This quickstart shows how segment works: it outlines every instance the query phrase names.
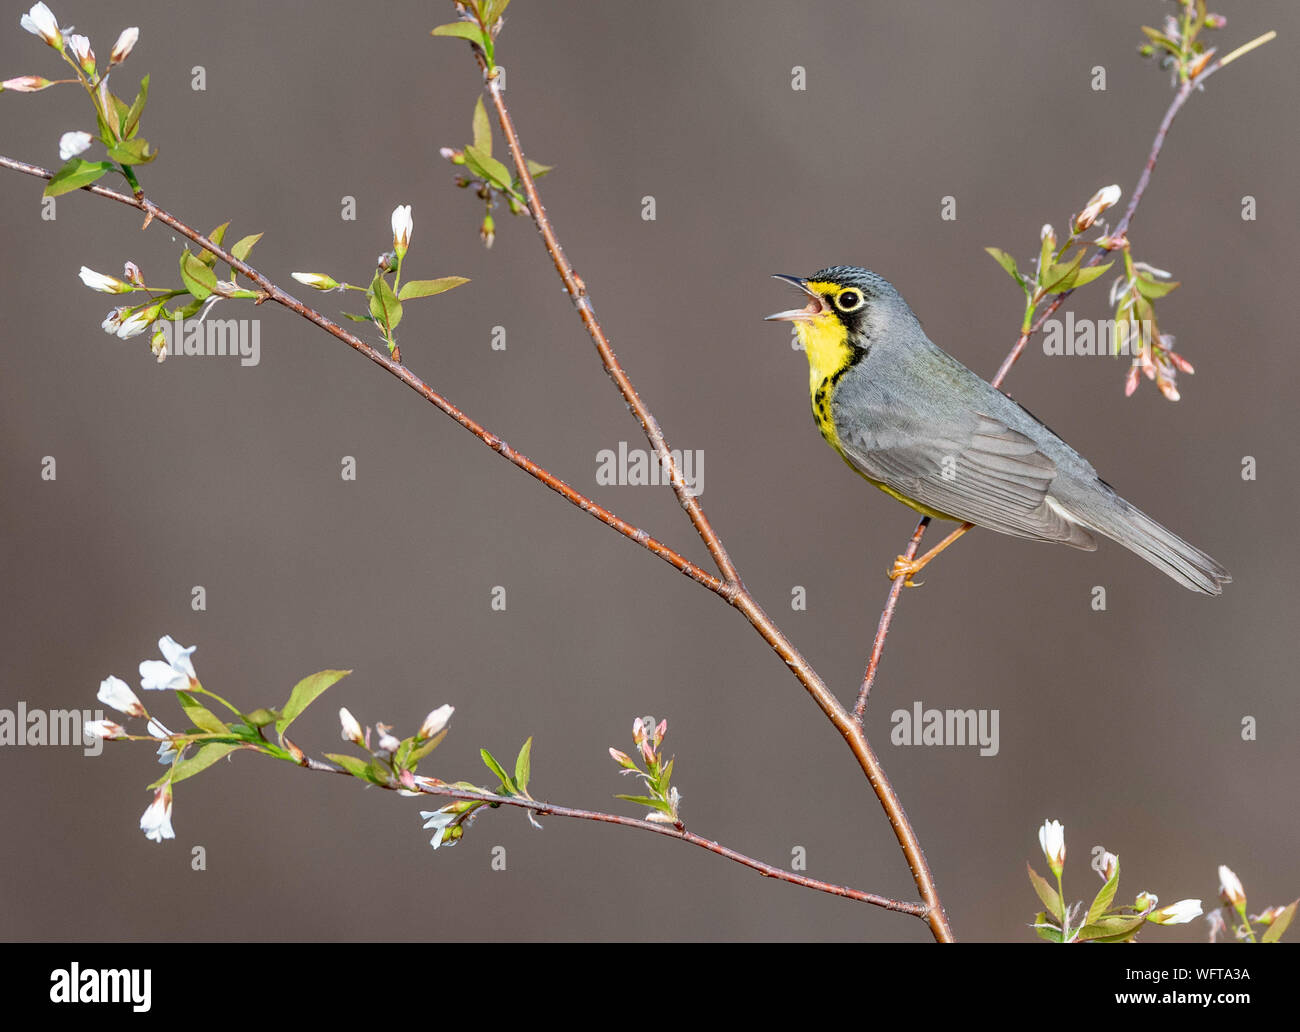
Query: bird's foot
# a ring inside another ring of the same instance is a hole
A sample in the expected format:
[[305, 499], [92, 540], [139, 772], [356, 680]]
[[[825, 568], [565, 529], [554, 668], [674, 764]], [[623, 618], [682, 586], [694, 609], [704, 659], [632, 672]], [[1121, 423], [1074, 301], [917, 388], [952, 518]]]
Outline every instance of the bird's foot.
[[926, 565], [925, 561], [918, 561], [899, 554], [895, 560], [893, 567], [888, 571], [887, 576], [892, 580], [903, 578], [904, 587], [921, 587], [924, 582], [917, 582], [912, 579], [914, 574], [918, 572]]

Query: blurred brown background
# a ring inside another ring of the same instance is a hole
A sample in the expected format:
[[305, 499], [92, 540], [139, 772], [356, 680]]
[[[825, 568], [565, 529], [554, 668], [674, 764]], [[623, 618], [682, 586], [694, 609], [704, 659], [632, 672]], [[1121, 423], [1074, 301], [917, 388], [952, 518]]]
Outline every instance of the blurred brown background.
[[[154, 283], [175, 281], [179, 243], [129, 210], [80, 194], [59, 199], [56, 222], [41, 221], [38, 181], [0, 175], [3, 276], [0, 707], [88, 707], [109, 672], [130, 681], [165, 632], [190, 645], [205, 686], [250, 706], [281, 701], [297, 678], [325, 666], [356, 669], [298, 723], [295, 739], [316, 753], [338, 749], [337, 707], [410, 731], [435, 704], [454, 703], [453, 731], [424, 772], [486, 781], [478, 747], [508, 755], [533, 734], [534, 793], [559, 802], [624, 810], [608, 746], [628, 748], [634, 715], [666, 716], [689, 828], [779, 864], [804, 846], [811, 874], [910, 899], [916, 895], [891, 831], [842, 742], [739, 614], [504, 463], [389, 377], [288, 312], [228, 306], [214, 315], [261, 317], [261, 364], [183, 358], [155, 366], [143, 336], [122, 343], [98, 329], [112, 301], [80, 286], [80, 265], [116, 274], [131, 257]], [[791, 299], [768, 275], [857, 262], [893, 280], [939, 345], [990, 376], [1015, 337], [1021, 298], [984, 246], [1032, 255], [1043, 221], [1061, 226], [1097, 187], [1117, 181], [1129, 196], [1170, 93], [1167, 75], [1135, 55], [1139, 23], [1157, 24], [1170, 3], [517, 3], [498, 49], [527, 151], [558, 170], [541, 184], [548, 209], [622, 359], [676, 446], [705, 452], [704, 504], [756, 595], [846, 701], [856, 689], [895, 555], [914, 525], [912, 514], [850, 475], [810, 423], [804, 359], [763, 316]], [[1121, 896], [1216, 897], [1216, 864], [1232, 864], [1257, 908], [1296, 896], [1295, 537], [1295, 259], [1294, 4], [1225, 2], [1222, 50], [1276, 27], [1281, 38], [1221, 73], [1179, 116], [1131, 233], [1138, 254], [1185, 283], [1158, 311], [1197, 371], [1171, 406], [1147, 383], [1125, 401], [1122, 362], [1027, 353], [1007, 385], [1134, 502], [1225, 562], [1237, 579], [1217, 601], [1191, 594], [1110, 542], [1091, 555], [976, 532], [904, 597], [869, 713], [870, 731], [923, 842], [960, 938], [1027, 941], [1037, 902], [1023, 873], [1044, 817], [1067, 826], [1067, 895], [1096, 891], [1087, 853], [1100, 844], [1122, 856]], [[281, 283], [304, 268], [365, 283], [397, 203], [414, 206], [411, 276], [467, 274], [470, 286], [408, 308], [401, 338], [406, 362], [513, 445], [698, 560], [707, 558], [666, 488], [596, 486], [596, 452], [642, 439], [601, 370], [530, 224], [499, 211], [495, 249], [478, 244], [479, 202], [454, 188], [438, 147], [465, 144], [479, 77], [465, 45], [427, 35], [448, 12], [430, 4], [59, 2], [52, 7], [106, 55], [122, 26], [140, 24], [142, 40], [114, 81], [118, 93], [153, 74], [143, 132], [162, 152], [142, 176], [150, 197], [202, 229], [233, 218], [230, 238], [265, 230], [253, 262]], [[0, 918], [6, 939], [928, 939], [920, 922], [767, 881], [700, 851], [634, 832], [550, 819], [539, 833], [517, 812], [487, 813], [455, 849], [431, 853], [413, 801], [243, 754], [177, 789], [174, 843], [153, 845], [135, 827], [157, 768], [150, 749], [109, 745], [98, 758], [70, 748], [0, 748]], [[55, 166], [60, 133], [93, 126], [83, 97], [69, 89], [0, 97], [0, 153]], [[889, 713], [924, 706], [998, 709], [1001, 751], [891, 746]], [[20, 28], [17, 2], [0, 17], [0, 74], [54, 73], [54, 56]], [[1070, 300], [1078, 317], [1105, 317], [1106, 280]], [[1146, 933], [1149, 942], [1203, 938], [1200, 923]], [[299, 290], [331, 315], [352, 299]], [[358, 481], [339, 479], [342, 456], [357, 456]], [[1107, 587], [1108, 611], [1090, 610], [1092, 586]], [[807, 588], [807, 612], [790, 611], [792, 586]], [[190, 610], [192, 586], [207, 588], [207, 612]], [[356, 222], [338, 217], [344, 195], [358, 198]], [[807, 92], [790, 89], [792, 66], [807, 68]], [[490, 349], [492, 326], [507, 327], [507, 351]], [[1258, 221], [1241, 220], [1242, 196], [1257, 198]], [[490, 870], [492, 847], [506, 847], [508, 871]], [[957, 198], [958, 220], [939, 219], [943, 196]], [[1258, 719], [1258, 741], [1240, 740], [1244, 716]], [[39, 478], [45, 455], [57, 458], [57, 482]], [[1258, 481], [1242, 481], [1244, 455], [1258, 459]], [[191, 871], [190, 848], [202, 845], [208, 869]]]

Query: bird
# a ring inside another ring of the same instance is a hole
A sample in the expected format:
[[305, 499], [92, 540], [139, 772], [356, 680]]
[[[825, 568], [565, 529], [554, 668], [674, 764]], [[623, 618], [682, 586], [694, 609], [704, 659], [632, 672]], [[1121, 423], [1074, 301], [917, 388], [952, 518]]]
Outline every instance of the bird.
[[766, 316], [769, 321], [791, 321], [808, 360], [813, 418], [824, 439], [861, 477], [925, 516], [959, 523], [957, 529], [919, 558], [898, 557], [887, 575], [911, 588], [920, 584], [912, 577], [973, 526], [1017, 537], [1095, 551], [1100, 536], [1116, 541], [1190, 590], [1218, 597], [1231, 577], [1223, 565], [1137, 509], [1100, 478], [1091, 464], [1029, 411], [934, 344], [898, 290], [886, 279], [863, 267], [838, 264], [805, 277], [778, 275], [773, 277], [798, 287], [808, 299], [804, 307]]

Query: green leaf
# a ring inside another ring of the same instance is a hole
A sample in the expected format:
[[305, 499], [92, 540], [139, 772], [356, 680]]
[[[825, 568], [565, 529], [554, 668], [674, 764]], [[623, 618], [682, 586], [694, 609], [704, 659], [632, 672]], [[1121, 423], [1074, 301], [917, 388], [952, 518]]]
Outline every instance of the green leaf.
[[474, 173], [500, 189], [507, 190], [511, 189], [512, 179], [509, 171], [504, 164], [489, 155], [484, 154], [471, 145], [465, 147], [463, 152], [465, 156], [467, 165]]
[[1145, 916], [1117, 915], [1109, 917], [1104, 917], [1095, 922], [1088, 923], [1078, 932], [1077, 941], [1085, 941], [1105, 938], [1124, 937], [1142, 926], [1147, 921]]
[[55, 197], [92, 184], [108, 172], [114, 169], [114, 163], [105, 161], [99, 162], [90, 162], [77, 158], [72, 158], [51, 178], [43, 192], [44, 197]]
[[515, 781], [522, 793], [526, 793], [530, 777], [532, 736], [530, 736], [523, 745], [517, 757], [515, 768]]
[[409, 765], [410, 756], [414, 746], [415, 738], [410, 736], [409, 738], [403, 739], [393, 754], [392, 759], [393, 766], [398, 770], [407, 769]]
[[250, 724], [255, 727], [261, 727], [266, 726], [274, 722], [280, 715], [279, 711], [263, 707], [261, 707], [246, 715]]
[[1073, 260], [1067, 263], [1053, 264], [1040, 279], [1045, 290], [1049, 293], [1063, 293], [1074, 288], [1074, 284], [1078, 274], [1085, 252], [1085, 248], [1081, 248]]
[[671, 813], [671, 808], [667, 802], [663, 800], [651, 797], [622, 794], [617, 794], [613, 797], [662, 811], [662, 812]]
[[215, 272], [187, 249], [182, 254], [180, 261], [180, 272], [184, 286], [195, 299], [201, 302], [211, 295], [216, 283]]
[[408, 757], [410, 769], [415, 769], [418, 761], [433, 751], [442, 741], [446, 736], [449, 730], [445, 729], [431, 739], [428, 740], [421, 745], [412, 749]]
[[177, 691], [176, 696], [182, 708], [195, 727], [203, 731], [211, 733], [229, 733], [229, 727], [214, 714], [194, 698], [188, 691]]
[[344, 312], [346, 313], [341, 313], [343, 317], [351, 321], [358, 322], [373, 323], [374, 319], [367, 315], [358, 315]]
[[151, 148], [147, 141], [141, 136], [130, 140], [116, 143], [107, 150], [107, 156], [118, 164], [131, 166], [149, 163], [157, 157], [158, 152], [156, 148]]
[[246, 260], [253, 247], [262, 237], [264, 233], [258, 233], [243, 237], [232, 246], [231, 250], [231, 254], [236, 258], [242, 261]]
[[1048, 915], [1044, 912], [1039, 912], [1036, 916], [1034, 921], [1036, 934], [1041, 938], [1051, 942], [1061, 943], [1062, 935], [1060, 928], [1046, 927]]
[[492, 153], [492, 138], [490, 124], [481, 94], [476, 101], [472, 119], [473, 146], [481, 153], [490, 157]]
[[511, 795], [520, 795], [518, 788], [512, 778], [508, 775], [503, 767], [491, 753], [484, 748], [479, 751], [483, 760], [491, 772], [500, 779], [502, 788], [506, 789]]
[[403, 284], [397, 296], [401, 300], [405, 300], [436, 295], [468, 282], [467, 278], [459, 276], [449, 276], [428, 280], [413, 280]]
[[1048, 909], [1049, 913], [1059, 921], [1064, 921], [1064, 913], [1061, 899], [1056, 889], [1052, 887], [1048, 881], [1040, 875], [1027, 863], [1026, 865], [1030, 880], [1040, 899]]
[[1136, 288], [1141, 295], [1148, 299], [1157, 299], [1165, 296], [1181, 285], [1180, 281], [1162, 280], [1156, 278], [1145, 272], [1138, 272], [1136, 278]]
[[168, 780], [173, 784], [198, 774], [241, 746], [233, 743], [221, 742], [208, 742], [201, 745], [193, 756], [179, 761], [173, 766], [171, 776]]
[[367, 774], [368, 762], [355, 756], [344, 754], [326, 753], [325, 756], [355, 777], [369, 780]]
[[486, 43], [482, 32], [478, 25], [464, 21], [460, 21], [438, 26], [431, 30], [431, 35], [442, 37], [455, 37], [464, 39], [476, 44], [486, 50]]
[[1110, 269], [1114, 263], [1110, 262], [1101, 265], [1081, 268], [1074, 280], [1073, 287], [1077, 289], [1090, 283], [1097, 279]]
[[138, 93], [126, 115], [122, 117], [121, 126], [122, 136], [127, 139], [133, 137], [138, 130], [139, 122], [148, 97], [149, 83], [150, 79], [147, 73], [142, 79]]
[[400, 323], [402, 316], [402, 306], [386, 279], [380, 273], [376, 273], [369, 295], [369, 310], [375, 322], [390, 331]]
[[1015, 258], [1007, 252], [995, 247], [986, 247], [985, 250], [1024, 290], [1025, 284], [1024, 277], [1019, 273]]
[[500, 18], [509, 4], [511, 0], [482, 0], [480, 11], [483, 22], [491, 27]]
[[1113, 902], [1117, 889], [1119, 878], [1119, 865], [1117, 860], [1113, 874], [1105, 883], [1099, 891], [1089, 909], [1085, 920], [1085, 924], [1091, 923], [1101, 918]]
[[526, 166], [531, 175], [535, 178], [539, 178], [547, 174], [548, 172], [553, 170], [554, 166], [546, 165], [531, 159], [526, 159]]
[[1270, 943], [1279, 941], [1293, 920], [1300, 900], [1297, 900], [1288, 905], [1274, 920], [1260, 938], [1260, 942]]
[[[216, 227], [208, 234], [208, 238], [214, 245], [222, 245], [225, 233], [230, 223], [228, 221]], [[203, 249], [200, 253], [199, 258], [204, 264], [210, 267], [215, 265], [217, 257], [213, 252]]]
[[351, 670], [342, 670], [326, 669], [313, 674], [299, 681], [293, 689], [275, 725], [275, 729], [282, 742], [285, 731], [301, 714], [307, 707], [327, 689], [352, 672]]

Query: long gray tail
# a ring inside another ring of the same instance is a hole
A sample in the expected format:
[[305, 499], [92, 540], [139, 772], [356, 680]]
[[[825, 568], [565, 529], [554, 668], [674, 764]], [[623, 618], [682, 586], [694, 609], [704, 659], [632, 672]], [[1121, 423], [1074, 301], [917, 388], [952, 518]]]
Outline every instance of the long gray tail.
[[1233, 580], [1225, 567], [1210, 556], [1181, 538], [1112, 492], [1111, 497], [1113, 504], [1090, 505], [1070, 508], [1089, 527], [1119, 543], [1161, 570], [1186, 588], [1214, 596], [1221, 595], [1223, 586]]

